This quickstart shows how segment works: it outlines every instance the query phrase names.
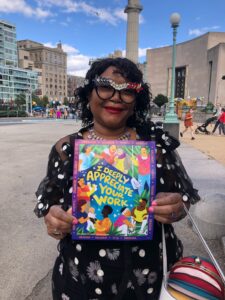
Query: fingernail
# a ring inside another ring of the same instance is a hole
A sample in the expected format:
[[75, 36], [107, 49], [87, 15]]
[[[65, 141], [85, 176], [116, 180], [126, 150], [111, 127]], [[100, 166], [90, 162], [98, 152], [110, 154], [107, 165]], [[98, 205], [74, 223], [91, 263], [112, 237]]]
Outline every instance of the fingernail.
[[152, 201], [152, 206], [157, 206], [157, 201], [155, 200]]
[[148, 211], [150, 212], [148, 213], [154, 213], [154, 207], [150, 206], [152, 207], [149, 207]]
[[75, 217], [75, 219], [73, 219], [72, 224], [75, 225], [79, 222], [78, 221]]

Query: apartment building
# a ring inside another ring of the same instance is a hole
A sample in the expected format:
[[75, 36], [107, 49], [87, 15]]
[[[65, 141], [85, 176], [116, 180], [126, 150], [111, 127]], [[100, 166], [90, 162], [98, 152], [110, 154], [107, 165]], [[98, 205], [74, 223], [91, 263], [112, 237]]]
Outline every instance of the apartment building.
[[4, 20], [0, 20], [0, 101], [5, 102], [15, 100], [18, 95], [23, 94], [30, 94], [37, 89], [38, 82], [37, 76], [37, 72], [29, 70], [25, 70], [18, 67], [18, 58], [16, 38], [16, 26]]
[[18, 51], [23, 50], [29, 52], [29, 60], [34, 62], [34, 68], [41, 70], [42, 81], [41, 92], [42, 96], [46, 95], [49, 99], [49, 101], [63, 101], [66, 96], [67, 98], [67, 54], [63, 51], [61, 43], [58, 43], [56, 48], [47, 47], [40, 43], [34, 41], [28, 40], [21, 40], [17, 42], [18, 47]]

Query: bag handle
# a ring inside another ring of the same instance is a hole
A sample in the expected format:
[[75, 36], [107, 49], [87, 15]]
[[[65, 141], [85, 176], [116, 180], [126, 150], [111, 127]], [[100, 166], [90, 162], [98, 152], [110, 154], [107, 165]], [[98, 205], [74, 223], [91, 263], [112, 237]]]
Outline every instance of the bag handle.
[[[183, 203], [184, 210], [189, 218], [192, 224], [195, 229], [197, 234], [205, 249], [212, 261], [215, 267], [220, 275], [223, 282], [225, 285], [225, 277], [222, 270], [216, 260], [210, 249], [207, 244], [198, 227], [191, 214], [184, 204]], [[162, 223], [162, 241], [163, 259], [163, 276], [166, 281], [167, 281], [167, 261], [166, 244], [165, 235], [164, 226]]]

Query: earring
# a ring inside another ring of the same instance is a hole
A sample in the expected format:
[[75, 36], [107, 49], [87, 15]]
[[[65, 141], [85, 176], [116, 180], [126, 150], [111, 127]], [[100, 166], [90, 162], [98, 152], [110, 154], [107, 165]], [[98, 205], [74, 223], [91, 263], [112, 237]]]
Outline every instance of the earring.
[[90, 110], [90, 104], [88, 102], [87, 107], [87, 109]]

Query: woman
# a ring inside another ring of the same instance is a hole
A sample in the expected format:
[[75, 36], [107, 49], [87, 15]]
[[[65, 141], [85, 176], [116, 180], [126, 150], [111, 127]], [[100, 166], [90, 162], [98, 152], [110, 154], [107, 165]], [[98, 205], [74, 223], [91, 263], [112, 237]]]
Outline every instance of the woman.
[[222, 108], [220, 117], [219, 118], [219, 123], [220, 121], [219, 126], [219, 135], [221, 135], [223, 133], [225, 136], [225, 108]]
[[191, 140], [195, 140], [194, 135], [193, 125], [193, 121], [192, 110], [190, 109], [186, 112], [185, 116], [184, 123], [185, 128], [183, 132], [180, 132], [180, 136], [183, 137], [183, 134], [189, 130], [187, 129], [190, 129], [191, 135]]
[[[75, 94], [78, 99], [77, 106], [81, 110], [82, 128], [79, 132], [63, 138], [54, 145], [50, 154], [47, 175], [41, 183], [36, 193], [38, 201], [35, 211], [39, 217], [44, 216], [47, 229], [49, 235], [59, 240], [59, 255], [54, 265], [52, 290], [54, 300], [63, 299], [136, 299], [140, 300], [149, 299], [157, 299], [160, 291], [162, 276], [161, 223], [165, 223], [169, 266], [178, 260], [182, 254], [182, 244], [176, 237], [171, 223], [178, 221], [184, 217], [183, 202], [188, 206], [198, 201], [199, 197], [190, 180], [175, 149], [180, 143], [162, 131], [161, 127], [156, 126], [145, 117], [150, 114], [150, 104], [151, 96], [148, 85], [143, 82], [143, 75], [134, 63], [124, 58], [106, 58], [93, 63], [86, 76], [85, 85], [77, 89]], [[77, 221], [71, 215], [71, 208], [73, 157], [73, 146], [76, 139], [155, 140], [157, 145], [157, 197], [150, 209], [154, 214], [155, 221], [154, 228], [154, 239], [150, 241], [115, 242], [111, 241], [72, 241], [70, 235], [72, 223]]]

